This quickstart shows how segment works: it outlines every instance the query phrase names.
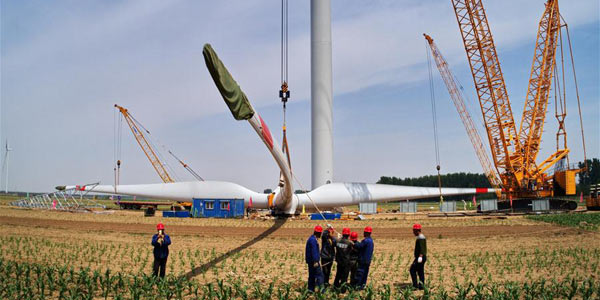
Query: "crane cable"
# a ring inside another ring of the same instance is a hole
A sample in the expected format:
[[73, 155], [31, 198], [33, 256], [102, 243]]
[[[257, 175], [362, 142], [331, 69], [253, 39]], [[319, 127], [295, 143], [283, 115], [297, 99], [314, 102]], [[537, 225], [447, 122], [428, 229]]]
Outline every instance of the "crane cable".
[[[301, 183], [292, 171], [291, 168], [291, 164], [290, 153], [287, 138], [286, 115], [287, 109], [286, 105], [288, 100], [290, 97], [290, 92], [288, 86], [288, 0], [282, 0], [281, 3], [281, 87], [279, 93], [283, 107], [283, 121], [282, 132], [283, 136], [282, 141], [282, 150], [286, 156], [292, 177], [298, 184], [303, 191], [306, 191]], [[308, 193], [305, 194], [324, 221], [325, 219], [324, 215], [313, 200]], [[296, 193], [295, 196], [299, 203], [299, 197]], [[330, 223], [326, 226], [333, 228]]]
[[161, 164], [166, 167], [170, 175], [173, 175], [175, 181], [182, 181], [178, 175], [173, 168], [164, 157], [159, 149], [156, 144], [157, 142], [161, 147], [164, 151], [168, 151], [167, 147], [156, 137], [154, 137], [146, 127], [142, 124], [128, 111], [129, 116], [134, 122], [138, 126], [143, 130], [144, 130], [147, 135], [148, 139], [147, 140], [151, 148], [157, 150], [155, 153]]
[[[120, 176], [121, 154], [122, 120], [122, 115], [115, 110], [113, 115], [114, 147], [113, 152], [115, 164], [114, 169], [114, 183], [115, 195], [117, 192], [117, 187], [120, 182]], [[117, 120], [117, 113], [119, 114], [118, 121]]]
[[283, 134], [282, 143], [282, 150], [286, 155], [289, 167], [291, 171], [291, 162], [287, 138], [286, 117], [286, 105], [291, 93], [288, 88], [288, 0], [282, 0], [281, 5], [281, 79], [281, 87], [279, 92], [279, 96], [283, 105], [283, 123], [282, 130]]
[[435, 147], [436, 165], [440, 203], [441, 204], [443, 203], [442, 188], [441, 176], [440, 171], [440, 159], [438, 138], [437, 121], [437, 114], [435, 100], [434, 85], [433, 80], [432, 69], [431, 56], [428, 48], [429, 46], [426, 40], [425, 44], [426, 46], [425, 50], [427, 55], [429, 81], [430, 97], [432, 112], [433, 126], [433, 130]]
[[[131, 118], [133, 119], [135, 123], [143, 129], [151, 139], [149, 141], [154, 149], [158, 149], [157, 148], [152, 139], [156, 139], [156, 143], [160, 144], [162, 149], [168, 153], [187, 171], [198, 181], [205, 181], [200, 175], [191, 168], [188, 164], [183, 161], [177, 156], [164, 144], [157, 138], [152, 136], [149, 130], [146, 128], [130, 114]], [[160, 151], [156, 153], [159, 157], [164, 163], [172, 174], [176, 177], [177, 181], [181, 180], [178, 175], [170, 164], [165, 160]]]
[[[148, 145], [156, 151], [154, 151], [161, 164], [167, 168], [170, 175], [173, 175], [176, 181], [181, 181], [181, 179], [170, 164], [166, 160], [157, 146], [156, 143], [160, 144], [162, 149], [167, 152], [185, 168], [193, 177], [199, 181], [204, 181], [204, 179], [188, 165], [180, 159], [157, 138], [152, 135], [149, 130], [132, 115], [131, 112], [127, 112], [132, 121], [142, 130], [146, 133]], [[116, 166], [114, 168], [115, 176], [115, 193], [117, 192], [116, 188], [120, 181], [120, 171], [122, 148], [122, 131], [123, 115], [115, 110], [114, 113], [114, 126], [115, 139], [114, 146], [115, 144], [114, 154], [116, 162]], [[119, 119], [117, 123], [117, 120], [116, 114], [119, 114]]]
[[581, 133], [584, 158], [585, 172], [589, 174], [589, 170], [588, 168], [586, 148], [584, 132], [582, 117], [581, 108], [581, 104], [577, 80], [575, 69], [573, 54], [572, 46], [568, 26], [561, 14], [561, 19], [563, 19], [566, 31], [569, 48], [571, 63], [573, 73], [575, 88], [578, 107], [580, 126]]
[[[314, 201], [310, 196], [308, 192], [305, 193], [305, 194], [309, 200], [313, 205], [324, 221], [325, 220], [326, 220], [323, 213], [322, 212], [318, 207]], [[295, 175], [296, 174], [292, 174], [293, 177], [296, 181], [302, 190], [304, 191], [304, 187], [302, 185], [300, 181]], [[333, 226], [332, 225], [328, 223], [327, 226], [332, 228], [333, 230]], [[299, 203], [299, 197], [296, 193], [295, 195]]]
[[[554, 73], [553, 79], [554, 83], [554, 95], [555, 117], [557, 119], [559, 128], [558, 129], [556, 139], [556, 150], [560, 150], [560, 138], [562, 135], [563, 143], [563, 148], [567, 149], [567, 138], [564, 123], [567, 113], [566, 98], [567, 100], [566, 91], [567, 89], [566, 84], [564, 54], [562, 32], [560, 29], [558, 33], [559, 37], [558, 49], [560, 54], [560, 66], [556, 61], [553, 69]], [[555, 170], [561, 168], [565, 168], [564, 163], [555, 165]], [[569, 166], [569, 157], [566, 155], [567, 166], [566, 164], [566, 170]]]

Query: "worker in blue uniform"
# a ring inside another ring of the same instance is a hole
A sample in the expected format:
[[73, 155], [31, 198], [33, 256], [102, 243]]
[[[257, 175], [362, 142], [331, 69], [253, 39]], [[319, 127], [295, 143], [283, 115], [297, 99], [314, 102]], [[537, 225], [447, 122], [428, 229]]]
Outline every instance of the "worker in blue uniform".
[[306, 262], [308, 266], [308, 290], [315, 292], [315, 287], [320, 289], [323, 284], [323, 274], [320, 263], [320, 254], [318, 240], [321, 236], [323, 229], [321, 226], [317, 225], [314, 229], [313, 235], [309, 237], [306, 244], [305, 257]]
[[356, 276], [358, 265], [359, 251], [355, 246], [358, 242], [359, 244], [358, 237], [358, 233], [356, 232], [351, 232], [350, 237], [351, 242], [353, 243], [353, 247], [351, 249], [349, 258], [350, 262], [350, 286], [356, 286]]
[[151, 244], [154, 246], [153, 253], [154, 257], [153, 270], [153, 276], [159, 276], [164, 279], [166, 270], [166, 265], [169, 252], [168, 248], [171, 243], [170, 236], [164, 233], [164, 226], [161, 222], [157, 226], [157, 234], [153, 235]]
[[372, 231], [372, 227], [368, 226], [364, 230], [364, 239], [360, 243], [356, 243], [355, 246], [359, 251], [358, 266], [354, 280], [355, 284], [355, 288], [360, 289], [364, 289], [366, 285], [368, 275], [371, 261], [372, 259], [374, 247], [373, 241], [371, 237]]

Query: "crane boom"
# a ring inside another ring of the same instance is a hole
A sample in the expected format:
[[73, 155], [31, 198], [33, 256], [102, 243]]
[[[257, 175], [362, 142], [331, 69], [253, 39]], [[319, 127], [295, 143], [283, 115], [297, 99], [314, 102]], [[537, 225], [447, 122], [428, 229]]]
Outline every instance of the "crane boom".
[[149, 160], [156, 171], [163, 181], [165, 183], [173, 183], [174, 181], [168, 173], [164, 166], [150, 145], [140, 129], [136, 124], [129, 113], [127, 109], [115, 104], [114, 106], [118, 109], [123, 116], [130, 128], [136, 140]]
[[[552, 196], [555, 190], [568, 195], [573, 193], [574, 175], [577, 170], [568, 170], [568, 178], [561, 181], [562, 173], [551, 176], [543, 172], [568, 156], [569, 150], [566, 146], [566, 138], [564, 149], [557, 147], [557, 151], [538, 165], [536, 160], [540, 147], [550, 92], [555, 71], [557, 46], [560, 38], [561, 18], [558, 8], [558, 0], [547, 0], [544, 13], [539, 23], [538, 32], [523, 114], [518, 134], [517, 133], [506, 88], [484, 8], [481, 0], [451, 0], [453, 5], [477, 92], [495, 166], [508, 196], [526, 197], [537, 197]], [[557, 115], [560, 127], [558, 135], [566, 135], [563, 123], [566, 112]], [[565, 191], [557, 190], [557, 182]]]
[[489, 159], [481, 138], [469, 113], [465, 105], [464, 100], [452, 73], [449, 68], [447, 62], [430, 36], [426, 34], [424, 34], [441, 76], [445, 83], [449, 93], [465, 128], [486, 176], [492, 187], [499, 188], [502, 184], [495, 171]]
[[558, 4], [558, 0], [549, 0], [546, 4], [544, 13], [539, 23], [538, 32], [529, 82], [524, 108], [519, 131], [519, 139], [523, 148], [523, 163], [530, 173], [536, 173], [535, 163], [540, 146], [552, 82], [556, 57], [556, 52], [561, 24]]
[[524, 175], [520, 144], [517, 133], [512, 111], [492, 36], [481, 0], [452, 0], [453, 5], [470, 66], [475, 86], [478, 96], [491, 150], [493, 161], [505, 187], [518, 187]]

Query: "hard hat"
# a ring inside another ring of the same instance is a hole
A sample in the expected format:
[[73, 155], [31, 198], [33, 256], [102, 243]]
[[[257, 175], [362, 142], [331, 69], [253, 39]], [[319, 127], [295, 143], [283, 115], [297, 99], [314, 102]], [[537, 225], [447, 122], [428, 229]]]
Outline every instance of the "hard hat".
[[420, 224], [416, 223], [413, 225], [413, 230], [421, 230], [422, 228], [422, 226]]
[[323, 229], [320, 225], [316, 225], [318, 226], [315, 226], [314, 231], [317, 232], [322, 233]]
[[162, 223], [158, 223], [160, 224], [157, 224], [157, 230], [164, 230], [164, 225]]
[[372, 227], [368, 226], [366, 228], [365, 226], [364, 232], [372, 233]]
[[342, 233], [344, 235], [350, 235], [350, 229], [348, 228], [343, 228]]
[[358, 233], [356, 232], [352, 232], [350, 235], [350, 240], [355, 241], [357, 241], [358, 237]]

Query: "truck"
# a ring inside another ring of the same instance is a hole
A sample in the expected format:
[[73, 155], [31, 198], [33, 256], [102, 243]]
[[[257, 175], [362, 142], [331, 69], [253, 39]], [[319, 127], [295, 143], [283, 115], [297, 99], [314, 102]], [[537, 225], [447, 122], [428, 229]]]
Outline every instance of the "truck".
[[600, 210], [600, 183], [598, 183], [590, 186], [590, 194], [588, 198], [586, 200], [586, 204], [587, 210], [597, 211]]

